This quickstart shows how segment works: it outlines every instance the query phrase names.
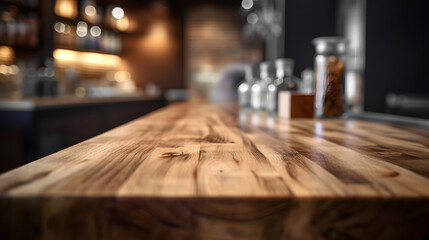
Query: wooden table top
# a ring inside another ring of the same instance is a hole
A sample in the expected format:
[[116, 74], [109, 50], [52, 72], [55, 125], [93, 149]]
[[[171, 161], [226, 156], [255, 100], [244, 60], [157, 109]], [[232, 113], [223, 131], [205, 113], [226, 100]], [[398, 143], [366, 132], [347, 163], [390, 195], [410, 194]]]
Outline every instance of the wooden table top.
[[0, 175], [0, 197], [28, 196], [139, 197], [198, 198], [202, 197], [241, 198], [417, 198], [429, 199], [429, 131], [358, 120], [328, 119], [278, 119], [262, 114], [240, 111], [233, 105], [218, 106], [196, 102], [174, 104], [76, 145], [21, 167]]
[[195, 102], [174, 104], [69, 148], [0, 175], [0, 234], [2, 239], [177, 239], [189, 240], [212, 239], [250, 240], [283, 239], [287, 240], [388, 239], [426, 239], [429, 235], [429, 131], [420, 130], [358, 120], [326, 119], [302, 119], [284, 120], [250, 112], [240, 111], [233, 105], [218, 106]]

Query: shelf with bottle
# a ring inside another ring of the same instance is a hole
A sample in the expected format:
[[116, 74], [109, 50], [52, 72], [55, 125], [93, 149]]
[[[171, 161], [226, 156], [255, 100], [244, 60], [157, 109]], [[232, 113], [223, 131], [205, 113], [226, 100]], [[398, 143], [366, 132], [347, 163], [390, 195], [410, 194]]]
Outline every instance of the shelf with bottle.
[[38, 11], [38, 5], [39, 1], [37, 0], [1, 0], [0, 3], [0, 8], [16, 7], [17, 8], [21, 11]]
[[[121, 30], [123, 30], [127, 27], [128, 19], [123, 12], [122, 8], [115, 7], [117, 8], [122, 10], [121, 14], [115, 13], [121, 19], [126, 19], [125, 25], [122, 20], [118, 23], [118, 19], [114, 17], [115, 10], [114, 6], [108, 6], [104, 8], [87, 1], [81, 8], [81, 11], [75, 13], [73, 17], [67, 17], [57, 13], [54, 28], [54, 40], [56, 48], [60, 48], [80, 51], [95, 52], [119, 55], [121, 52], [122, 47]], [[103, 9], [106, 9], [106, 14], [103, 14]]]
[[105, 4], [99, 5], [93, 0], [57, 0], [55, 4], [55, 9], [56, 21], [54, 24], [54, 36], [55, 48], [60, 48], [80, 51], [95, 52], [120, 55], [122, 48], [122, 44], [121, 33], [127, 29], [129, 24], [127, 16], [122, 8], [113, 4]]
[[80, 16], [72, 19], [70, 18], [66, 18], [61, 16], [55, 15], [56, 22], [60, 22], [71, 25], [71, 26], [75, 26], [80, 22], [84, 22], [88, 24], [86, 25], [96, 26], [100, 27], [100, 28], [112, 31], [118, 33], [123, 33], [123, 30], [117, 28], [114, 24], [104, 21], [88, 21], [88, 19]]
[[97, 25], [91, 25], [83, 21], [57, 21], [54, 26], [54, 38], [55, 48], [61, 48], [80, 51], [96, 52], [120, 55], [122, 46], [121, 35], [114, 30], [103, 28]]
[[36, 11], [21, 11], [22, 7], [19, 5], [8, 5], [14, 3], [14, 1], [7, 1], [6, 5], [0, 3], [0, 45], [5, 45], [10, 46], [17, 50], [21, 48], [27, 50], [36, 48], [39, 44], [39, 22], [38, 15]]
[[126, 31], [129, 25], [129, 20], [127, 15], [123, 9], [119, 6], [115, 4], [110, 3], [106, 3], [98, 4], [93, 0], [57, 0], [55, 3], [55, 7], [54, 11], [59, 21], [67, 21], [69, 20], [78, 22], [80, 21], [84, 21], [89, 24], [96, 25], [105, 28], [118, 31]]

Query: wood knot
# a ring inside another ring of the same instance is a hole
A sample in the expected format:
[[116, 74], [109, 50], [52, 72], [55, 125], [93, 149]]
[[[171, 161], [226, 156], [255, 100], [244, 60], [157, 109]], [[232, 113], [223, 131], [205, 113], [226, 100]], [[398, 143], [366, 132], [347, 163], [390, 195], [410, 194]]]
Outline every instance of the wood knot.
[[167, 152], [160, 155], [162, 156], [160, 157], [165, 158], [169, 158], [183, 156], [187, 155], [182, 152]]
[[400, 175], [398, 172], [394, 171], [388, 171], [386, 172], [382, 172], [381, 175], [382, 177], [391, 178], [396, 177]]

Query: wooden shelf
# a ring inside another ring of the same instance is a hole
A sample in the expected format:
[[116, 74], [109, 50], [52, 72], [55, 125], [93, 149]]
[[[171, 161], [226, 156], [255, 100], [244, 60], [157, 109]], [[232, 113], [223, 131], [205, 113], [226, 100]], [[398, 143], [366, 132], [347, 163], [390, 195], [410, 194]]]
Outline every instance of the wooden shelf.
[[0, 42], [0, 46], [8, 46], [13, 48], [15, 52], [16, 51], [29, 51], [38, 50], [38, 46], [19, 45], [14, 43], [8, 42]]
[[72, 48], [59, 45], [55, 45], [55, 48], [53, 49], [61, 49], [74, 51], [78, 52], [91, 53], [95, 53], [106, 54], [110, 55], [121, 56], [121, 54], [119, 53], [113, 53], [100, 50], [83, 49], [81, 48]]
[[60, 22], [66, 23], [70, 25], [77, 25], [78, 22], [82, 21], [86, 22], [89, 26], [99, 26], [100, 28], [109, 30], [115, 32], [119, 34], [123, 32], [122, 31], [107, 25], [102, 21], [98, 24], [94, 24], [84, 19], [79, 18], [79, 17], [76, 19], [72, 19], [66, 18], [56, 15], [57, 21], [62, 21]]

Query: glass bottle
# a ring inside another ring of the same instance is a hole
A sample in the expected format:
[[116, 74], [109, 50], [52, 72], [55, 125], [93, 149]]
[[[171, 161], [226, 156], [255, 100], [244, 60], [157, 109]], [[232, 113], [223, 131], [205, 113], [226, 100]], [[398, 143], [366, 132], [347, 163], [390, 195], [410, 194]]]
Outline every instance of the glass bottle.
[[293, 76], [293, 72], [294, 62], [292, 59], [288, 59], [277, 59], [275, 63], [276, 65], [276, 75], [277, 79], [273, 83], [268, 86], [267, 101], [266, 107], [268, 112], [276, 114], [278, 109], [278, 95], [280, 91], [297, 91], [298, 89], [299, 80], [297, 77]]
[[269, 84], [271, 84], [274, 78], [275, 67], [273, 63], [271, 62], [262, 62], [260, 65], [260, 79], [255, 82], [252, 86], [251, 91], [251, 105], [252, 109], [256, 111], [260, 111], [265, 110], [266, 106], [267, 94], [267, 89]]
[[343, 99], [344, 85], [344, 76], [347, 40], [339, 37], [322, 37], [313, 39], [312, 43], [315, 45], [316, 54], [314, 62], [315, 66], [316, 89], [315, 98], [315, 113], [316, 117], [330, 117], [343, 115], [344, 109]]
[[239, 85], [238, 90], [238, 102], [240, 107], [243, 108], [249, 108], [250, 106], [251, 90], [251, 86], [252, 86], [254, 82], [254, 78], [252, 72], [252, 68], [250, 65], [246, 65], [245, 68], [245, 81]]
[[301, 84], [299, 90], [302, 94], [314, 94], [315, 90], [315, 83], [313, 75], [313, 70], [308, 68], [307, 68], [303, 70], [301, 74]]

